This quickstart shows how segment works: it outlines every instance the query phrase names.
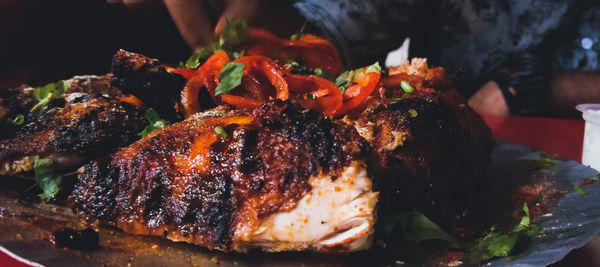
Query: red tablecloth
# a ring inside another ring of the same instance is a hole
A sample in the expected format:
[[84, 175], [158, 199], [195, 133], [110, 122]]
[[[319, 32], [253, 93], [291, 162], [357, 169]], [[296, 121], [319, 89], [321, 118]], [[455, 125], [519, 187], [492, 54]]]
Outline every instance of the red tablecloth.
[[549, 118], [515, 117], [509, 116], [484, 116], [484, 120], [492, 130], [494, 136], [516, 143], [531, 147], [559, 155], [559, 156], [581, 162], [581, 156], [583, 143], [584, 125], [584, 120], [553, 119]]
[[[494, 136], [516, 143], [552, 153], [557, 154], [562, 157], [580, 162], [583, 142], [584, 124], [584, 120], [574, 120], [524, 117], [500, 116], [484, 116], [484, 119], [492, 130]], [[29, 266], [16, 260], [4, 253], [0, 251], [0, 266]]]

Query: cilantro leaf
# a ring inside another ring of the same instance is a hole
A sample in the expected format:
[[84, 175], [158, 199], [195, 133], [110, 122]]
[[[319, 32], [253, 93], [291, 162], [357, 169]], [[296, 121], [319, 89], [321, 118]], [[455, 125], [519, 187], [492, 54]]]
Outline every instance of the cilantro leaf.
[[145, 116], [149, 123], [149, 125], [144, 128], [139, 134], [137, 135], [142, 137], [142, 138], [146, 136], [150, 133], [156, 130], [164, 127], [170, 125], [170, 122], [167, 121], [160, 118], [158, 114], [153, 108], [149, 108], [145, 113]]
[[497, 257], [504, 257], [509, 255], [519, 241], [530, 239], [538, 233], [540, 229], [539, 226], [530, 223], [530, 218], [528, 206], [525, 202], [522, 208], [525, 214], [521, 219], [520, 223], [515, 227], [511, 233], [505, 234], [499, 233], [496, 227], [492, 227], [489, 231], [487, 235], [477, 241], [470, 249], [469, 260], [473, 263], [477, 263]]
[[47, 105], [52, 99], [56, 99], [58, 98], [67, 91], [67, 87], [64, 81], [60, 81], [55, 83], [51, 83], [46, 85], [42, 87], [34, 88], [33, 93], [34, 97], [39, 101], [30, 111], [31, 112], [35, 111]]
[[380, 67], [379, 62], [375, 62], [375, 63], [367, 67], [366, 72], [367, 73], [371, 73], [375, 72], [376, 73], [380, 73], [381, 71], [381, 65]]
[[241, 19], [237, 19], [232, 22], [228, 21], [226, 27], [219, 37], [219, 45], [222, 49], [223, 47], [228, 48], [241, 44], [246, 40], [248, 32], [247, 29], [247, 24], [245, 20]]
[[397, 213], [382, 220], [381, 229], [383, 233], [387, 235], [391, 234], [394, 226], [398, 223], [400, 223], [402, 231], [409, 241], [416, 243], [428, 240], [442, 240], [446, 241], [452, 245], [459, 247], [463, 246], [462, 243], [451, 236], [421, 213], [416, 211], [411, 212]]
[[333, 76], [326, 71], [320, 68], [317, 68], [311, 69], [304, 65], [298, 60], [294, 59], [289, 59], [288, 63], [286, 63], [283, 67], [290, 71], [294, 74], [305, 76], [312, 75], [316, 75], [333, 82], [335, 80]]
[[34, 161], [34, 167], [35, 179], [38, 186], [42, 189], [42, 193], [38, 195], [43, 202], [48, 202], [55, 197], [60, 190], [60, 186], [62, 179], [62, 177], [55, 174], [53, 168], [53, 158], [44, 158], [42, 159], [38, 159]]
[[[235, 46], [245, 42], [247, 35], [247, 25], [245, 20], [241, 19], [237, 19], [232, 22], [228, 22], [226, 27], [224, 31], [220, 35], [217, 41], [210, 44], [188, 58], [185, 63], [179, 65], [183, 67], [190, 69], [196, 69], [205, 61], [217, 51], [222, 50], [226, 51], [230, 50]], [[235, 57], [235, 54], [232, 55]]]
[[16, 118], [11, 119], [10, 122], [11, 124], [16, 125], [22, 125], [24, 122], [24, 116], [23, 114], [19, 114], [14, 117]]
[[496, 257], [501, 257], [508, 256], [516, 244], [518, 237], [518, 232], [514, 232], [510, 234], [504, 234], [498, 233], [495, 229], [489, 233], [479, 240], [477, 242], [470, 250], [469, 259], [472, 263], [477, 263]]
[[545, 170], [550, 169], [558, 165], [560, 161], [559, 157], [557, 155], [553, 155], [546, 153], [541, 153], [539, 159], [535, 161], [531, 162], [533, 163], [531, 167], [532, 171], [541, 170]]
[[378, 73], [381, 72], [381, 68], [378, 61], [375, 63], [366, 67], [366, 70], [364, 67], [349, 71], [346, 71], [341, 74], [336, 78], [334, 82], [337, 87], [341, 90], [341, 91], [343, 95], [345, 91], [358, 76], [364, 72], [365, 72], [365, 74], [376, 72]]
[[236, 63], [230, 62], [225, 64], [224, 69], [219, 73], [220, 81], [219, 85], [216, 87], [214, 96], [216, 96], [227, 93], [233, 89], [241, 84], [241, 80], [243, 75], [243, 71], [245, 64], [243, 63]]

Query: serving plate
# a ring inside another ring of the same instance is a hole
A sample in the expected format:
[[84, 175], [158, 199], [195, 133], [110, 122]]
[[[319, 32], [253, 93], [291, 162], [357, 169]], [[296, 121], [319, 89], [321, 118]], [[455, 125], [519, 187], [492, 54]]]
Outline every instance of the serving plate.
[[[81, 226], [68, 208], [60, 204], [24, 204], [16, 200], [16, 194], [4, 186], [0, 186], [0, 246], [25, 259], [47, 266], [121, 266], [129, 264], [133, 266], [176, 266], [185, 265], [208, 266], [365, 266], [386, 266], [405, 263], [415, 263], [404, 258], [406, 254], [394, 251], [383, 251], [379, 249], [347, 255], [320, 255], [308, 253], [281, 253], [273, 254], [258, 252], [246, 254], [210, 251], [190, 244], [172, 242], [161, 238], [129, 235], [117, 229], [99, 228], [100, 248], [92, 251], [79, 251], [61, 247], [51, 242], [52, 232], [67, 227]], [[489, 188], [497, 188], [507, 184], [525, 184], [550, 185], [555, 192], [560, 192], [534, 221], [544, 229], [514, 256], [492, 260], [488, 265], [495, 266], [513, 265], [528, 266], [546, 265], [559, 261], [571, 250], [582, 246], [600, 232], [600, 193], [600, 183], [581, 185], [582, 180], [599, 177], [597, 171], [571, 161], [558, 159], [544, 168], [531, 168], [532, 164], [538, 162], [545, 154], [527, 147], [497, 139], [497, 144], [493, 154], [486, 179]], [[575, 185], [579, 185], [585, 192], [573, 190]], [[491, 195], [481, 191], [482, 196]]]

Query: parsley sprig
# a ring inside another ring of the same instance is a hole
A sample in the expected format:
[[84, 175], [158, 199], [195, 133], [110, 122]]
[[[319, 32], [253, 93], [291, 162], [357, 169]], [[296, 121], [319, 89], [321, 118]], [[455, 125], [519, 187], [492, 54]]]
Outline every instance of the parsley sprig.
[[230, 50], [235, 46], [241, 44], [246, 40], [248, 34], [246, 21], [242, 19], [238, 19], [231, 22], [228, 22], [226, 28], [219, 36], [218, 40], [210, 44], [188, 58], [185, 63], [181, 62], [179, 67], [184, 67], [190, 69], [196, 69], [217, 51], [222, 50], [229, 52], [231, 56], [235, 58], [243, 56], [243, 52], [239, 53]]
[[216, 96], [227, 93], [233, 89], [241, 84], [243, 74], [243, 70], [245, 65], [244, 63], [238, 63], [230, 62], [225, 64], [223, 70], [222, 69], [219, 74], [220, 80], [220, 84], [216, 87], [214, 95]]
[[142, 138], [146, 136], [150, 133], [156, 130], [164, 127], [170, 125], [170, 124], [171, 123], [166, 120], [160, 118], [158, 114], [153, 108], [149, 108], [145, 113], [145, 116], [149, 123], [149, 125], [144, 128], [139, 134], [137, 135], [142, 137]]
[[473, 242], [467, 242], [456, 239], [450, 235], [420, 212], [415, 211], [399, 213], [382, 218], [379, 230], [385, 235], [390, 236], [396, 224], [399, 224], [403, 234], [409, 242], [418, 243], [429, 240], [442, 240], [454, 247], [463, 249], [469, 252], [468, 260], [472, 263], [479, 263], [497, 257], [502, 257], [509, 256], [518, 242], [530, 239], [540, 231], [540, 227], [531, 223], [528, 206], [525, 202], [521, 208], [525, 214], [521, 219], [518, 225], [511, 231], [507, 233], [500, 232], [497, 226], [493, 226], [479, 239]]
[[54, 198], [60, 190], [60, 185], [62, 180], [61, 176], [55, 174], [53, 168], [53, 158], [42, 158], [34, 161], [34, 169], [36, 184], [42, 189], [42, 193], [38, 195], [43, 202], [48, 202]]
[[364, 72], [366, 72], [365, 74], [371, 73], [374, 72], [381, 72], [381, 67], [378, 62], [376, 62], [365, 69], [364, 67], [358, 69], [347, 71], [344, 72], [337, 77], [334, 82], [337, 87], [341, 89], [341, 91], [343, 95], [345, 91], [352, 83], [358, 76]]
[[51, 100], [59, 98], [62, 94], [66, 93], [67, 89], [65, 82], [61, 80], [61, 81], [54, 83], [50, 83], [42, 87], [36, 88], [32, 91], [35, 98], [39, 101], [29, 112], [33, 112], [48, 105]]

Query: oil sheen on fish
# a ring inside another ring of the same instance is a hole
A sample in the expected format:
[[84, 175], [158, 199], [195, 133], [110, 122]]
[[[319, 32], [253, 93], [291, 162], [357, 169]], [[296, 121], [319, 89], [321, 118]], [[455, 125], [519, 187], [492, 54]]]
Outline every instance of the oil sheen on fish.
[[310, 250], [324, 252], [350, 252], [369, 248], [374, 230], [376, 204], [378, 200], [378, 193], [373, 191], [372, 182], [366, 172], [365, 157], [368, 146], [351, 125], [335, 121], [322, 114], [285, 102], [273, 101], [251, 112], [229, 110], [223, 107], [197, 114], [183, 121], [156, 131], [105, 159], [88, 164], [82, 173], [73, 193], [69, 199], [74, 211], [89, 223], [115, 226], [129, 233], [160, 236], [177, 241], [184, 241], [212, 249], [227, 251], [246, 251], [253, 248], [269, 251]]

